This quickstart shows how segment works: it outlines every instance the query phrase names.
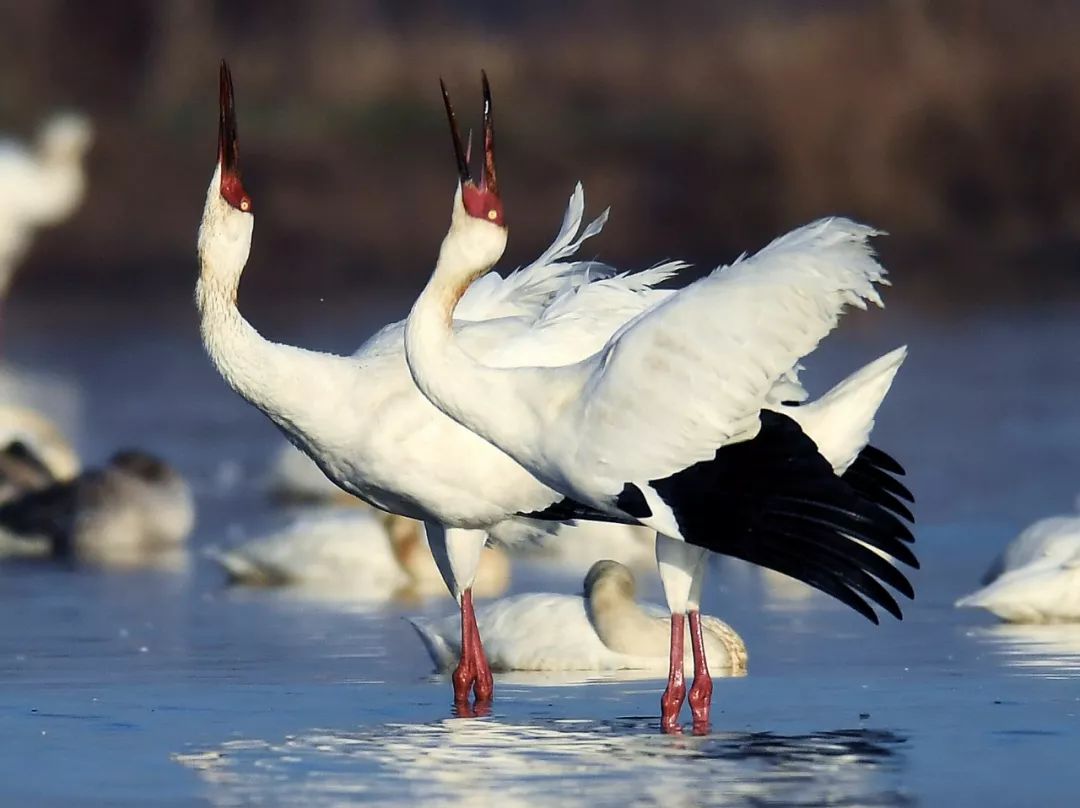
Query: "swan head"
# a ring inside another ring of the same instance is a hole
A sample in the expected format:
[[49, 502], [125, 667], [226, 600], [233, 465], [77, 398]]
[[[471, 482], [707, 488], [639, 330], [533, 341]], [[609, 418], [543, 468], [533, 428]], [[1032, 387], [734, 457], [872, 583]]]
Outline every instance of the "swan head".
[[228, 65], [222, 60], [220, 69], [219, 106], [218, 160], [208, 191], [199, 237], [199, 248], [204, 274], [223, 275], [226, 282], [237, 282], [249, 255], [253, 226], [253, 203], [242, 182], [240, 166], [233, 83]]
[[584, 589], [586, 598], [591, 601], [602, 599], [615, 598], [621, 600], [633, 600], [636, 593], [636, 580], [631, 570], [621, 563], [611, 560], [601, 560], [594, 563], [587, 572], [584, 582]]

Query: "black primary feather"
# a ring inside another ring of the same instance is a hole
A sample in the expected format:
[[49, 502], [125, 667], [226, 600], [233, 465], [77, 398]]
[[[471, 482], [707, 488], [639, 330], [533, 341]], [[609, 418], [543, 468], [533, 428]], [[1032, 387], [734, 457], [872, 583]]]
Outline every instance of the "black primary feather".
[[916, 569], [919, 563], [908, 545], [914, 538], [904, 521], [911, 513], [899, 502], [912, 496], [892, 475], [904, 472], [897, 462], [879, 450], [867, 447], [844, 476], [839, 478], [813, 442], [792, 418], [763, 409], [760, 431], [753, 439], [719, 448], [714, 457], [649, 484], [672, 510], [682, 534], [688, 543], [779, 571], [827, 593], [876, 623], [878, 619], [868, 600], [901, 619], [901, 610], [884, 583], [910, 599], [915, 592], [903, 573], [868, 547], [873, 547]]

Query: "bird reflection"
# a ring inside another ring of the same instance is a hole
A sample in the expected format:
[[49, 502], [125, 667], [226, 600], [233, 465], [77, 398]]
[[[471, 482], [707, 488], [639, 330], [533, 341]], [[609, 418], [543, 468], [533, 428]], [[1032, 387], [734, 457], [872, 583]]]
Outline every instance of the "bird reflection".
[[1074, 678], [1080, 671], [1080, 624], [1004, 624], [973, 630], [969, 636], [991, 647], [999, 656], [1003, 665], [1015, 669], [1017, 673], [1044, 678]]
[[846, 729], [789, 735], [768, 732], [726, 733], [702, 737], [657, 735], [653, 716], [599, 721], [548, 720], [526, 725], [490, 719], [390, 725], [359, 732], [311, 731], [279, 741], [229, 741], [217, 748], [175, 755], [173, 760], [194, 770], [211, 786], [210, 800], [219, 806], [258, 801], [272, 793], [275, 799], [311, 805], [339, 804], [347, 795], [363, 795], [365, 801], [465, 805], [497, 804], [507, 806], [628, 804], [649, 805], [844, 804], [902, 806], [913, 802], [900, 788], [906, 738], [885, 729]]

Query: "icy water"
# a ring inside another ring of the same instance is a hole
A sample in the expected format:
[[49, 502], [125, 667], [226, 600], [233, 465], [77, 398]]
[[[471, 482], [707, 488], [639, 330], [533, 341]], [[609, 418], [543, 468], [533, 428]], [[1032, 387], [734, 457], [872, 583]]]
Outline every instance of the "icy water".
[[[262, 494], [266, 464], [279, 442], [274, 430], [223, 386], [200, 352], [190, 307], [120, 313], [90, 307], [19, 304], [3, 325], [4, 389], [37, 398], [73, 428], [87, 462], [99, 462], [119, 445], [136, 445], [160, 452], [190, 475], [201, 510], [189, 562], [179, 569], [110, 572], [77, 571], [8, 563], [0, 572], [0, 805], [470, 805], [529, 806], [882, 805], [1072, 805], [1080, 785], [1080, 627], [1004, 628], [983, 614], [952, 609], [952, 600], [971, 589], [995, 552], [1032, 518], [1069, 509], [1080, 486], [1079, 311], [932, 321], [896, 312], [851, 321], [816, 358], [808, 381], [817, 389], [888, 348], [907, 341], [913, 352], [880, 418], [876, 440], [906, 462], [919, 503], [917, 598], [903, 622], [874, 627], [827, 600], [730, 563], [714, 569], [705, 608], [736, 626], [750, 648], [750, 674], [716, 682], [714, 732], [706, 737], [657, 735], [658, 680], [580, 682], [497, 678], [495, 710], [485, 719], [451, 718], [448, 681], [438, 678], [403, 615], [448, 612], [451, 601], [371, 607], [307, 601], [280, 593], [230, 590], [199, 548], [255, 532], [278, 516]], [[373, 302], [357, 313], [330, 308], [265, 314], [257, 322], [270, 336], [345, 351], [406, 304]], [[580, 580], [540, 566], [515, 563], [513, 590], [580, 591]], [[660, 597], [656, 580], [641, 582], [647, 598]]]

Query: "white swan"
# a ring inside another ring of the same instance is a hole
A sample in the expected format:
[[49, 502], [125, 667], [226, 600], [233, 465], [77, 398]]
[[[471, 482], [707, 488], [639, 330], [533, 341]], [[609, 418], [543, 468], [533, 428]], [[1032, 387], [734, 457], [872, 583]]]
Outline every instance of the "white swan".
[[1080, 621], [1080, 515], [1050, 517], [1038, 521], [1022, 532], [993, 563], [983, 579], [984, 587], [956, 601], [956, 607], [981, 607], [1009, 622], [1044, 623]]
[[[234, 583], [258, 586], [291, 586], [330, 597], [348, 597], [370, 600], [410, 597], [425, 598], [449, 594], [428, 548], [421, 524], [414, 520], [364, 509], [338, 508], [300, 515], [282, 529], [227, 550], [213, 548], [207, 553], [221, 565]], [[481, 597], [494, 597], [502, 593], [509, 584], [510, 566], [505, 552], [497, 548], [485, 547], [481, 556], [473, 593]]]
[[181, 475], [164, 461], [140, 451], [126, 450], [114, 454], [103, 468], [87, 471], [72, 479], [26, 495], [0, 507], [0, 530], [10, 542], [25, 541], [30, 546], [44, 541], [51, 556], [81, 563], [123, 566], [140, 564], [148, 555], [175, 549], [185, 541], [194, 524], [194, 503], [189, 487]]
[[[670, 612], [662, 607], [641, 605], [634, 600], [636, 585], [633, 573], [620, 563], [603, 559], [592, 566], [585, 578], [583, 596], [538, 593], [513, 596], [477, 608], [476, 616], [493, 671], [608, 671], [628, 669], [653, 671], [662, 676], [668, 665]], [[744, 675], [747, 664], [746, 646], [733, 628], [715, 617], [702, 616], [701, 624], [712, 671], [727, 675]], [[411, 620], [438, 669], [447, 671], [456, 661], [460, 648], [459, 622], [454, 614], [434, 621], [417, 618]]]

